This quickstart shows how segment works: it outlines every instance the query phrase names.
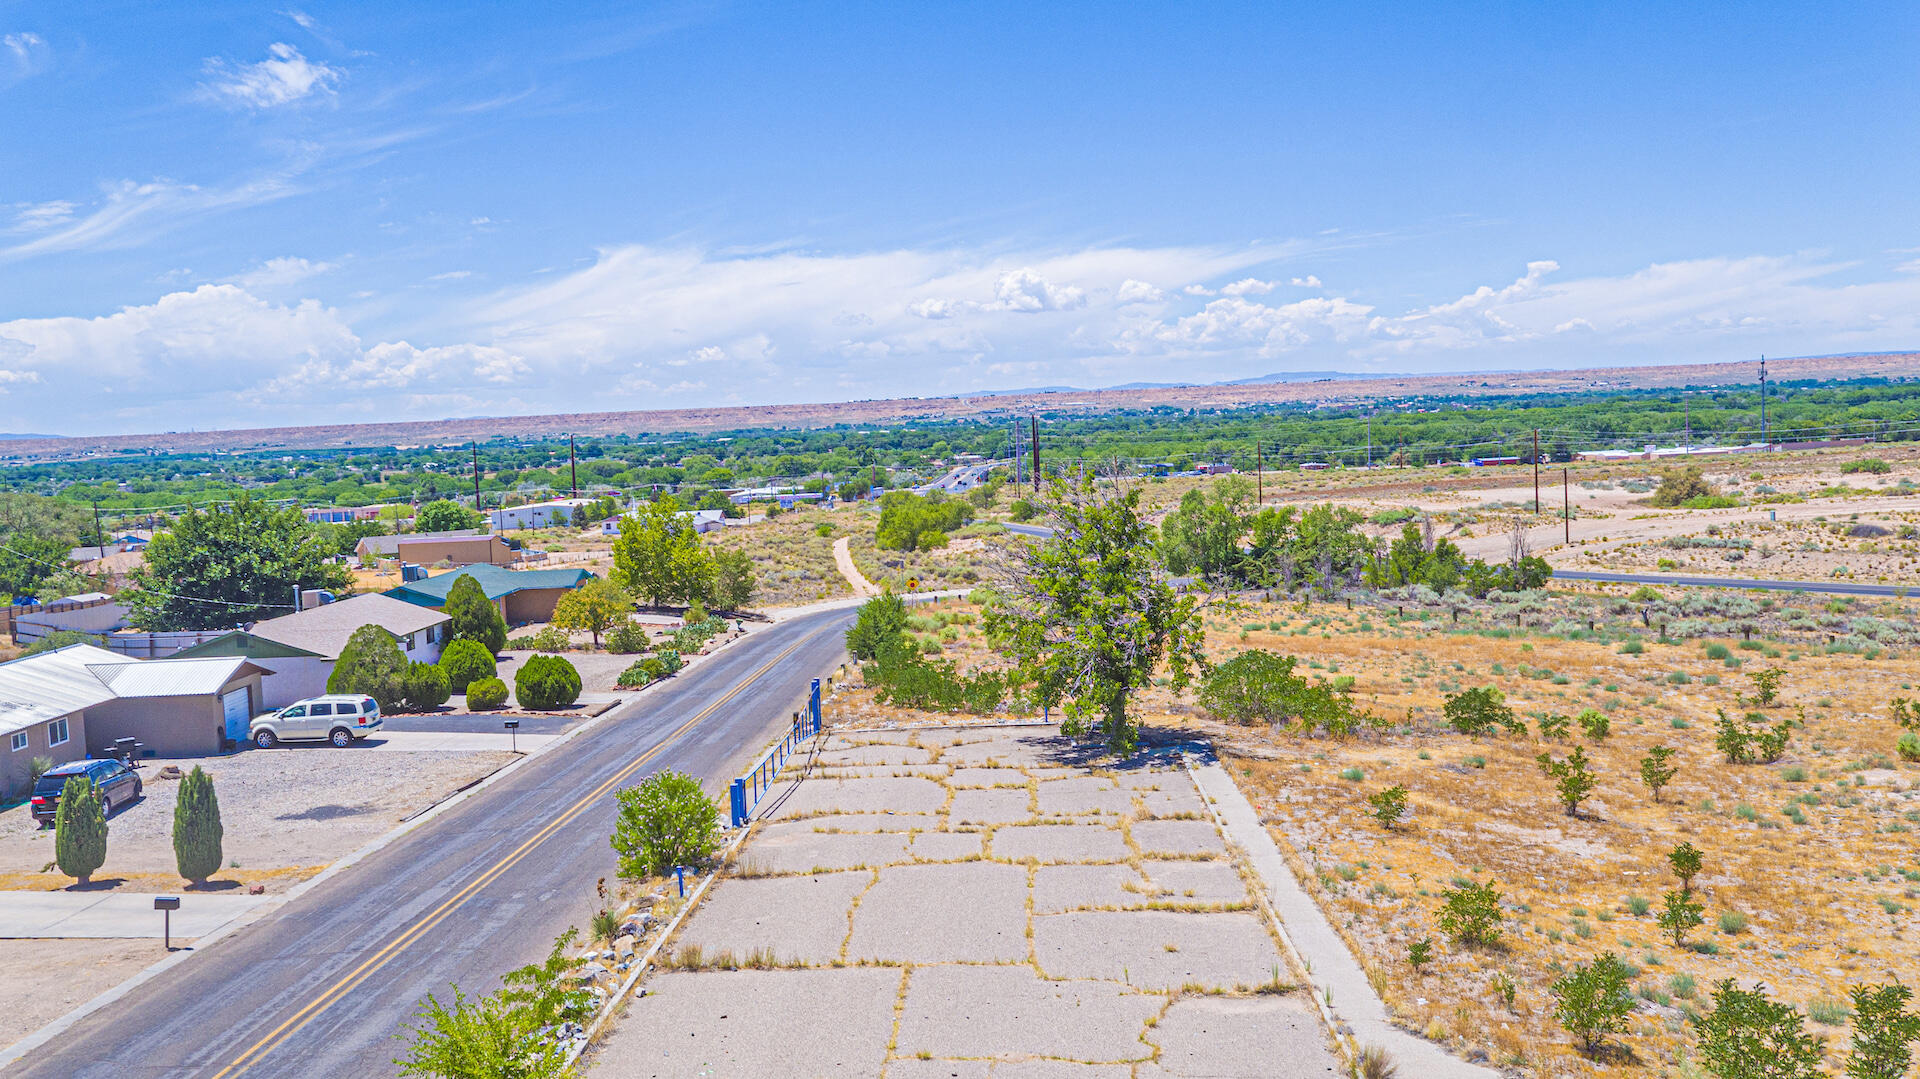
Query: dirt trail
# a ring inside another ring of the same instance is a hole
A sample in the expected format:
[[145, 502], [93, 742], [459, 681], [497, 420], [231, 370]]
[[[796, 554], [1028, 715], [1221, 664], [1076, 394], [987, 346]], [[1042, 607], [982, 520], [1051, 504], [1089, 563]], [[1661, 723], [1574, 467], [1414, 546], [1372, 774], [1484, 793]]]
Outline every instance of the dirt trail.
[[852, 559], [850, 552], [850, 537], [843, 536], [835, 541], [833, 551], [836, 567], [852, 588], [857, 597], [879, 595], [880, 589], [873, 585], [861, 572]]

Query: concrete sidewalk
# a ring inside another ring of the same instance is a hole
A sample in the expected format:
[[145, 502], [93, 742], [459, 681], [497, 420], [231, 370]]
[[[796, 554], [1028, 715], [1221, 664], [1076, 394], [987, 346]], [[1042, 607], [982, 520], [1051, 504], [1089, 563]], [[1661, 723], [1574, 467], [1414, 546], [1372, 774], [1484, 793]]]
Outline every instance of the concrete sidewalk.
[[1310, 964], [1313, 989], [1327, 999], [1336, 1018], [1350, 1029], [1358, 1045], [1375, 1045], [1387, 1051], [1401, 1067], [1401, 1074], [1430, 1079], [1496, 1079], [1498, 1072], [1462, 1061], [1436, 1044], [1394, 1025], [1355, 957], [1309, 895], [1301, 887], [1254, 810], [1225, 769], [1217, 763], [1194, 764], [1195, 783], [1212, 806], [1229, 841], [1240, 847], [1265, 890], [1294, 948]]
[[[163, 933], [163, 914], [153, 908], [154, 894], [141, 893], [53, 891], [0, 891], [0, 938], [160, 938]], [[205, 936], [262, 903], [278, 902], [280, 897], [181, 893], [181, 908], [171, 914], [172, 935], [176, 940]]]

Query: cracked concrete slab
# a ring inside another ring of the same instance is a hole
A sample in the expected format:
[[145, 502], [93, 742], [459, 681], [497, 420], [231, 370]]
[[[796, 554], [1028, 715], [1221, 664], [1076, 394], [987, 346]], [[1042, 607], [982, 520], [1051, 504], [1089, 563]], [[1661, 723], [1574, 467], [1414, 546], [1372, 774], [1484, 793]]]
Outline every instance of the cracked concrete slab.
[[903, 972], [886, 968], [670, 973], [650, 977], [647, 995], [630, 1003], [626, 1016], [595, 1055], [594, 1074], [605, 1079], [646, 1079], [703, 1075], [876, 1075], [881, 1072], [893, 1026], [892, 1007], [873, 1005], [893, 1000]]
[[1027, 954], [1026, 871], [1021, 867], [978, 861], [943, 864], [908, 865], [885, 868], [855, 912], [846, 958], [923, 963], [962, 962], [986, 963], [1024, 959]]
[[1097, 813], [1119, 815], [1129, 813], [1133, 808], [1133, 792], [1119, 787], [1108, 779], [1086, 776], [1076, 776], [1039, 783], [1038, 789], [1038, 804], [1041, 816], [1060, 816]]
[[1131, 854], [1119, 829], [1107, 825], [1090, 823], [1079, 824], [1019, 825], [997, 828], [992, 835], [991, 851], [994, 858], [1016, 861], [1031, 859], [1042, 862], [1077, 863], [1124, 861]]
[[[854, 765], [817, 768], [812, 771], [812, 779], [854, 779], [917, 776], [939, 781], [949, 776], [951, 769], [943, 764], [895, 764], [891, 765]], [[783, 773], [783, 776], [790, 777], [796, 773]]]
[[817, 757], [818, 764], [828, 767], [840, 767], [864, 765], [925, 765], [931, 763], [933, 754], [927, 749], [921, 746], [888, 744], [859, 746], [842, 749], [825, 749]]
[[907, 861], [908, 837], [903, 833], [885, 833], [822, 832], [808, 828], [806, 820], [766, 825], [752, 844], [738, 859], [743, 874], [766, 873], [801, 873], [847, 869], [864, 866], [873, 867]]
[[949, 779], [949, 785], [956, 788], [972, 787], [983, 788], [1017, 786], [1023, 788], [1027, 785], [1027, 776], [1019, 770], [1007, 768], [955, 767]]
[[991, 1079], [1130, 1079], [1133, 1073], [1133, 1066], [1112, 1064], [1088, 1064], [1069, 1061], [1044, 1059], [995, 1061], [990, 1072]]
[[823, 815], [775, 820], [761, 825], [762, 832], [774, 828], [791, 826], [798, 830], [826, 833], [904, 833], [916, 830], [930, 831], [940, 828], [941, 818], [935, 815], [899, 813], [843, 814], [828, 813]]
[[1232, 863], [1227, 861], [1148, 860], [1142, 862], [1141, 869], [1157, 897], [1166, 901], [1202, 904], [1252, 902], [1246, 883]]
[[1033, 884], [1033, 913], [1050, 914], [1077, 909], [1142, 905], [1147, 901], [1140, 874], [1126, 863], [1094, 865], [1046, 865], [1036, 869]]
[[965, 789], [955, 791], [948, 814], [949, 821], [954, 824], [1001, 824], [1031, 819], [1030, 792], [1024, 787], [1014, 788]]
[[1148, 854], [1196, 854], [1225, 853], [1225, 844], [1211, 820], [1150, 820], [1137, 822], [1130, 829], [1135, 845]]
[[940, 783], [928, 778], [889, 778], [837, 779], [811, 778], [798, 784], [783, 800], [771, 815], [772, 819], [785, 819], [821, 812], [854, 813], [909, 812], [914, 813], [930, 813], [938, 811], [946, 803], [947, 793]]
[[696, 945], [709, 955], [725, 948], [739, 958], [759, 948], [770, 948], [779, 962], [829, 963], [839, 958], [847, 929], [847, 914], [854, 900], [873, 881], [870, 870], [809, 876], [748, 879], [730, 878], [716, 882], [694, 917], [690, 918], [675, 940], [678, 946]]
[[[1035, 917], [1033, 947], [1038, 967], [1049, 977], [1107, 979], [1152, 989], [1259, 987], [1276, 979], [1289, 980], [1287, 967], [1265, 926], [1253, 912], [1180, 912], [1151, 910], [1076, 912]], [[1124, 940], [1129, 947], [1115, 947]]]
[[946, 1057], [1007, 1056], [1009, 1046], [1019, 1046], [1022, 1055], [1061, 1057], [1095, 1064], [1147, 1060], [1153, 1050], [1140, 1039], [1146, 1020], [1162, 1011], [1164, 999], [1114, 982], [1092, 981], [1052, 982], [1039, 978], [1029, 966], [939, 966], [915, 968], [910, 978], [896, 1038], [896, 1056], [911, 1056], [923, 1052]]
[[992, 1062], [984, 1060], [948, 1059], [925, 1059], [913, 1058], [889, 1060], [882, 1079], [990, 1079]]
[[981, 832], [923, 832], [913, 836], [909, 848], [909, 855], [923, 861], [950, 861], [979, 856], [983, 853], [985, 835]]
[[1156, 1026], [1147, 1032], [1147, 1039], [1161, 1048], [1159, 1058], [1138, 1070], [1141, 1077], [1228, 1079], [1258, 1079], [1342, 1075], [1338, 1060], [1328, 1048], [1321, 1021], [1311, 1005], [1291, 996], [1265, 995], [1248, 998], [1185, 997], [1172, 1004]]

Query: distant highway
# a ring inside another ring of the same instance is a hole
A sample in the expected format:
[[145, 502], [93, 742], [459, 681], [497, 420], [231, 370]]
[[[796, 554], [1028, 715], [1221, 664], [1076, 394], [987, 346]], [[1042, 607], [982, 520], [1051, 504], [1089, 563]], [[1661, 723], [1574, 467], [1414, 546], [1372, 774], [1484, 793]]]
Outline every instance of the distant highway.
[[[1806, 581], [1728, 577], [1651, 574], [1632, 574], [1555, 569], [1553, 577], [1562, 580], [1658, 585], [1770, 590], [1816, 594], [1903, 597], [1911, 593], [1920, 595], [1920, 589], [1915, 586], [1837, 581]], [[1041, 538], [1052, 537], [1053, 529], [1042, 525], [1007, 523], [1006, 528], [1013, 533]]]

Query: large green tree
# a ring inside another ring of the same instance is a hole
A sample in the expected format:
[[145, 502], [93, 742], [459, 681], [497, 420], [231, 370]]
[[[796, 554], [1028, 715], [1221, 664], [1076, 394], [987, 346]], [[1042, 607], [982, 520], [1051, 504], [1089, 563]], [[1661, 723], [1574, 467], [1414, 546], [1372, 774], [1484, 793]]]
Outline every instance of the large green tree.
[[205, 512], [193, 511], [175, 521], [171, 531], [157, 534], [147, 546], [144, 565], [133, 574], [133, 587], [122, 593], [134, 625], [149, 631], [218, 629], [288, 612], [295, 588], [344, 590], [351, 579], [344, 566], [326, 561], [336, 552], [323, 534], [295, 507], [274, 508], [244, 495], [231, 504]]
[[453, 639], [479, 642], [492, 655], [505, 648], [508, 630], [504, 617], [493, 600], [488, 598], [478, 580], [470, 574], [462, 573], [450, 586], [443, 610], [450, 618], [449, 630]]
[[556, 605], [551, 621], [552, 625], [565, 630], [586, 630], [591, 633], [594, 648], [599, 648], [601, 635], [617, 624], [626, 621], [633, 608], [632, 596], [615, 582], [601, 577], [590, 577], [579, 586], [564, 593]]
[[1254, 486], [1243, 477], [1229, 476], [1215, 483], [1212, 498], [1199, 488], [1188, 491], [1162, 524], [1162, 550], [1169, 570], [1177, 574], [1195, 573], [1212, 580], [1222, 580], [1242, 574], [1243, 544], [1251, 523], [1246, 511], [1255, 496]]
[[448, 500], [435, 500], [420, 506], [415, 513], [413, 530], [420, 533], [453, 531], [479, 528], [483, 520], [482, 515], [474, 509]]
[[610, 579], [657, 606], [677, 601], [707, 600], [710, 596], [715, 573], [713, 561], [688, 518], [681, 516], [679, 503], [671, 495], [655, 501], [642, 503], [634, 513], [621, 518], [620, 533], [613, 545], [614, 567]]
[[337, 694], [362, 694], [374, 698], [383, 713], [396, 711], [405, 699], [409, 666], [391, 632], [380, 626], [369, 624], [356, 629], [343, 647], [326, 684], [327, 692]]
[[1074, 481], [1055, 480], [1049, 506], [1050, 539], [1029, 546], [1009, 585], [987, 610], [986, 628], [1003, 652], [1016, 662], [1021, 680], [1034, 682], [1036, 699], [1048, 706], [1063, 705], [1062, 733], [1069, 736], [1102, 735], [1113, 753], [1129, 752], [1137, 742], [1137, 722], [1126, 711], [1131, 694], [1148, 685], [1163, 662], [1168, 665], [1172, 688], [1183, 689], [1195, 671], [1204, 669], [1203, 633], [1196, 599], [1178, 594], [1166, 579], [1147, 524], [1139, 518], [1139, 491], [1109, 492], [1084, 472]]

